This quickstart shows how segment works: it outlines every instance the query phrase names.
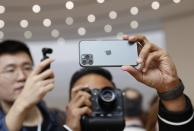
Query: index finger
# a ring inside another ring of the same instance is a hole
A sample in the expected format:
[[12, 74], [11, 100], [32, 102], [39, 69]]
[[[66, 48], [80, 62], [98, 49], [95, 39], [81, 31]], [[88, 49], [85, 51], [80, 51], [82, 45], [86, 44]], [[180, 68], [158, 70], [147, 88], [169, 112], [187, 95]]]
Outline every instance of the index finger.
[[151, 43], [148, 39], [146, 39], [148, 38], [143, 35], [139, 35], [141, 34], [137, 35], [133, 35], [129, 36], [130, 35], [124, 35], [123, 38], [124, 40], [128, 40], [130, 42], [140, 42], [141, 46], [144, 47], [146, 45], [150, 44], [152, 48], [152, 51], [159, 49], [158, 48], [156, 45]]
[[124, 35], [123, 38], [124, 40], [128, 40], [130, 42], [139, 42], [141, 46], [141, 50], [139, 52], [139, 57], [137, 61], [140, 65], [141, 64], [140, 70], [141, 69], [144, 67], [144, 62], [146, 61], [147, 57], [151, 51], [152, 52], [158, 50], [158, 47], [150, 42], [144, 35], [131, 35], [133, 36]]
[[124, 35], [123, 38], [124, 40], [128, 40], [130, 42], [140, 42], [142, 45], [143, 47], [144, 44], [149, 42], [147, 38], [143, 35], [134, 35], [128, 36], [130, 35]]
[[46, 67], [54, 61], [53, 59], [49, 58], [43, 61], [38, 65], [33, 69], [35, 70], [33, 70], [31, 75], [36, 75], [42, 72], [43, 68], [44, 70], [45, 68]]
[[71, 95], [70, 93], [71, 98], [75, 96], [76, 93], [82, 89], [89, 88], [89, 86], [87, 85], [81, 85], [73, 87], [72, 91], [71, 89]]

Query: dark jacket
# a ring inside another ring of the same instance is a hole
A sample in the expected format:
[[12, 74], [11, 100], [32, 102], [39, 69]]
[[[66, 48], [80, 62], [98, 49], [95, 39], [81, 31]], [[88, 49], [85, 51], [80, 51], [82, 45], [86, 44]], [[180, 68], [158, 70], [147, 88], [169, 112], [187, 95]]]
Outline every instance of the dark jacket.
[[[46, 106], [44, 102], [41, 102], [37, 105], [41, 112], [43, 116], [43, 120], [44, 119], [42, 124], [41, 131], [66, 131], [61, 125], [59, 122], [60, 121], [57, 115], [56, 116], [56, 112], [50, 112]], [[5, 123], [5, 114], [2, 110], [1, 108], [0, 110], [0, 131], [8, 131], [8, 130]], [[24, 127], [19, 131], [37, 131], [37, 127], [27, 128], [28, 127]]]
[[[186, 98], [186, 107], [184, 111], [180, 112], [171, 112], [167, 110], [164, 106], [160, 100], [159, 107], [159, 112], [158, 116], [159, 124], [159, 131], [194, 131], [194, 117], [193, 108], [191, 102], [187, 96], [185, 96]], [[177, 108], [179, 108], [178, 106]]]

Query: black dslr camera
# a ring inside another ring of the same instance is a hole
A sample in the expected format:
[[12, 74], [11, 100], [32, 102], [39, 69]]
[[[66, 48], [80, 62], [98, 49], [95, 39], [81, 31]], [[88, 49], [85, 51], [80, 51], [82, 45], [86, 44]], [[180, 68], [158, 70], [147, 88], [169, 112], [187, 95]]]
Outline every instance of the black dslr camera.
[[91, 110], [92, 108], [92, 113], [90, 116], [86, 115], [83, 115], [81, 118], [81, 123], [82, 131], [121, 131], [123, 130], [125, 125], [123, 109], [123, 98], [121, 90], [114, 88], [108, 87], [106, 87], [102, 89], [94, 89], [90, 90], [88, 89], [84, 90], [91, 94], [92, 97], [91, 98], [92, 105]]

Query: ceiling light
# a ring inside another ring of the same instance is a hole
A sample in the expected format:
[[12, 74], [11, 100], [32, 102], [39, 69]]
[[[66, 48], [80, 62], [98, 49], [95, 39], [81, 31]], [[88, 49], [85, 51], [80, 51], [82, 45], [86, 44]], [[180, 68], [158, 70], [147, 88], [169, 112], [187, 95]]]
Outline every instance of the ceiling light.
[[97, 0], [97, 3], [101, 3], [100, 4], [105, 2], [105, 0]]
[[41, 7], [40, 6], [36, 4], [37, 5], [33, 5], [32, 10], [34, 13], [39, 13], [41, 11]]
[[134, 21], [131, 21], [130, 25], [132, 29], [137, 29], [139, 25], [139, 24], [136, 20], [132, 20]]
[[6, 23], [2, 20], [0, 20], [0, 29], [4, 28], [5, 24]]
[[91, 14], [89, 16], [88, 14], [87, 20], [88, 18], [88, 22], [92, 23], [93, 21], [94, 23], [96, 19], [95, 15]]
[[60, 45], [64, 45], [65, 41], [66, 40], [62, 37], [61, 37], [57, 39], [57, 43]]
[[131, 7], [130, 11], [131, 15], [137, 15], [139, 13], [139, 9], [136, 7]]
[[160, 3], [157, 1], [152, 2], [152, 6], [151, 4], [152, 9], [157, 10], [160, 8]]
[[66, 7], [69, 11], [70, 10], [74, 8], [74, 3], [71, 1], [67, 1], [66, 3]]
[[110, 11], [109, 16], [110, 19], [116, 19], [117, 17], [117, 12], [115, 11]]
[[20, 21], [20, 26], [23, 28], [27, 28], [29, 24], [30, 23], [26, 20], [24, 19]]
[[50, 27], [52, 23], [50, 19], [47, 18], [43, 20], [43, 25], [46, 27]]
[[112, 26], [108, 24], [104, 26], [104, 31], [108, 33], [112, 31]]
[[67, 17], [66, 20], [66, 24], [68, 25], [72, 25], [74, 21], [72, 17]]
[[24, 37], [27, 39], [31, 39], [32, 37], [32, 32], [30, 31], [25, 31], [24, 33]]
[[177, 4], [181, 2], [181, 0], [173, 0], [173, 2]]
[[78, 30], [78, 34], [81, 36], [84, 36], [86, 33], [86, 29], [84, 27], [80, 27]]
[[4, 37], [4, 34], [1, 30], [0, 32], [0, 39], [1, 41]]
[[0, 14], [3, 14], [5, 11], [5, 7], [1, 5], [0, 6]]
[[55, 38], [59, 37], [60, 33], [57, 29], [53, 29], [51, 32], [51, 36]]

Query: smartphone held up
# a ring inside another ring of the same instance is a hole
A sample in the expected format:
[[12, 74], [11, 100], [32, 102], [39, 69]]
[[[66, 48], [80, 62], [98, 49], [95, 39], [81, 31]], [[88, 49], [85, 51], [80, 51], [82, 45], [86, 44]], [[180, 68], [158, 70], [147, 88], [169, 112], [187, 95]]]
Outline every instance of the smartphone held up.
[[80, 41], [79, 46], [79, 62], [81, 66], [86, 67], [96, 66], [107, 67], [119, 67], [123, 65], [127, 65], [136, 66], [138, 65], [137, 61], [138, 55], [138, 44], [137, 42], [131, 43], [125, 40], [104, 40], [102, 41]]

